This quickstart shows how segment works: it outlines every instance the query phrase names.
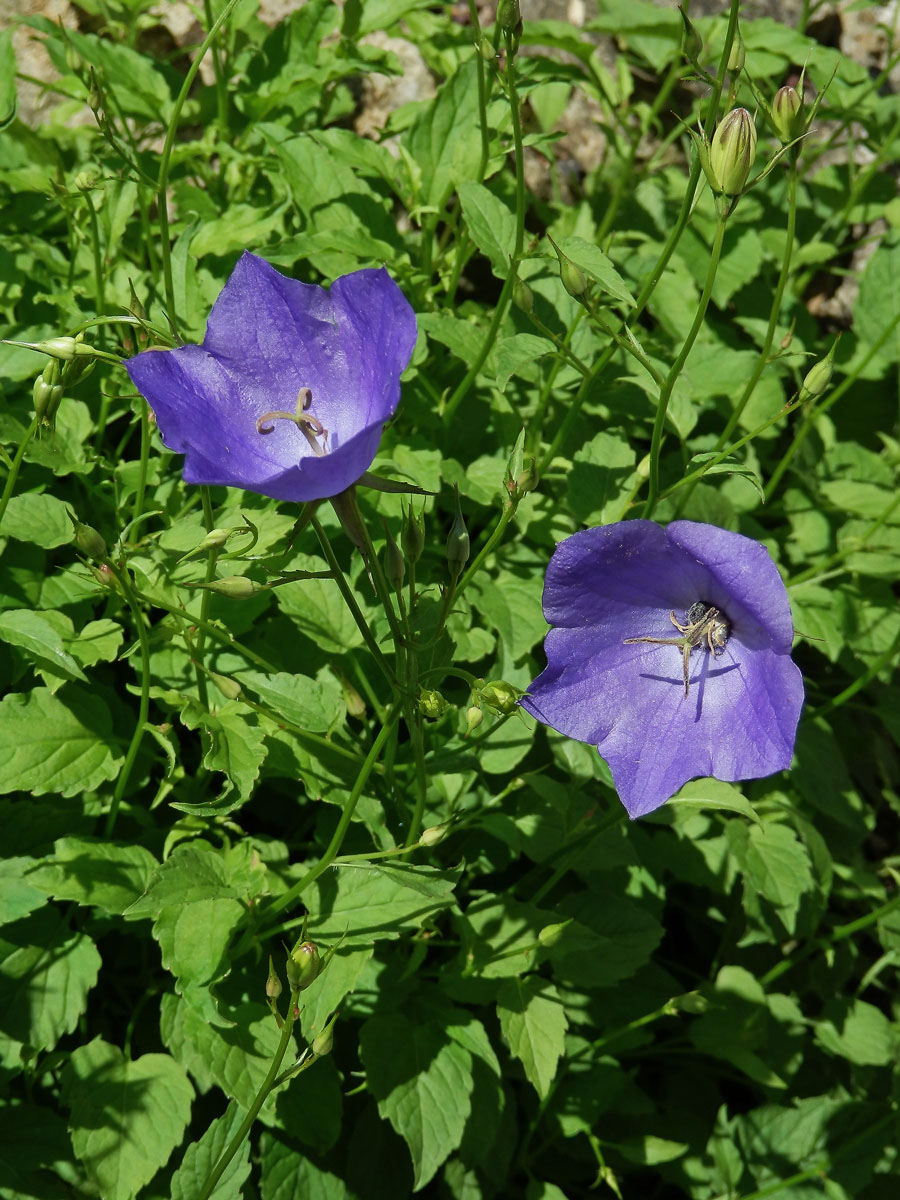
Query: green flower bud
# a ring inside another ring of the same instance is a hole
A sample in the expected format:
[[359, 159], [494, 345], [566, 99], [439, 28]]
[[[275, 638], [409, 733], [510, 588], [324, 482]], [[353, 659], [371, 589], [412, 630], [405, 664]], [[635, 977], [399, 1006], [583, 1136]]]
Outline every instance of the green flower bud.
[[342, 690], [343, 698], [348, 715], [360, 720], [364, 719], [367, 711], [366, 704], [359, 692], [342, 673], [338, 673]]
[[76, 189], [83, 192], [93, 189], [95, 182], [95, 178], [92, 172], [88, 170], [83, 170], [77, 173], [73, 182]]
[[804, 402], [818, 398], [826, 391], [830, 383], [833, 371], [833, 362], [837, 341], [835, 341], [825, 358], [815, 363], [805, 376], [799, 394], [799, 401]]
[[476, 729], [480, 726], [483, 721], [483, 712], [481, 708], [475, 705], [471, 705], [466, 712], [466, 729], [463, 737], [468, 737]]
[[292, 991], [305, 990], [316, 980], [322, 969], [322, 964], [317, 947], [313, 942], [304, 941], [297, 944], [287, 959], [286, 970], [289, 985]]
[[243, 599], [248, 598], [266, 589], [245, 576], [233, 576], [207, 582], [200, 582], [189, 584], [188, 586], [207, 589], [232, 598]]
[[551, 243], [558, 257], [560, 269], [560, 278], [566, 291], [576, 300], [583, 301], [589, 292], [589, 284], [583, 273], [561, 249], [551, 237]]
[[76, 75], [80, 75], [83, 64], [81, 56], [69, 42], [66, 49], [65, 56], [66, 65], [69, 71]]
[[330, 1025], [315, 1037], [312, 1043], [312, 1051], [318, 1057], [324, 1057], [331, 1053], [333, 1046], [333, 1029]]
[[703, 40], [699, 33], [682, 7], [678, 7], [683, 22], [682, 51], [685, 57], [692, 63], [696, 64], [703, 50]]
[[385, 524], [386, 543], [384, 553], [384, 570], [388, 581], [395, 590], [402, 588], [405, 576], [406, 566], [403, 554], [389, 530]]
[[527, 313], [532, 313], [534, 305], [534, 297], [532, 289], [521, 278], [517, 277], [513, 285], [512, 294], [513, 301], [518, 308]]
[[520, 690], [505, 682], [499, 680], [489, 682], [480, 691], [479, 696], [483, 703], [493, 710], [503, 715], [508, 715], [516, 711], [520, 694]]
[[58, 359], [51, 358], [46, 364], [40, 376], [35, 379], [33, 387], [33, 398], [35, 414], [40, 423], [51, 428], [55, 427], [55, 419], [64, 391], [61, 381], [62, 377], [62, 370]]
[[282, 983], [277, 973], [274, 968], [272, 957], [269, 955], [269, 969], [265, 987], [266, 996], [270, 999], [274, 1000], [278, 998], [282, 991]]
[[426, 828], [420, 835], [419, 842], [422, 846], [430, 847], [438, 845], [446, 836], [450, 828], [450, 821]]
[[572, 919], [563, 922], [551, 924], [542, 928], [538, 934], [538, 940], [541, 945], [546, 948], [550, 948], [556, 945], [560, 940], [566, 927], [570, 924]]
[[736, 28], [735, 35], [732, 44], [727, 65], [727, 70], [733, 74], [739, 74], [743, 68], [745, 63], [746, 53], [744, 43], [739, 28]]
[[211, 671], [209, 677], [222, 694], [229, 700], [235, 700], [239, 698], [242, 692], [242, 687], [237, 681], [228, 677], [212, 672]]
[[521, 33], [521, 16], [519, 0], [498, 0], [497, 11], [497, 23], [505, 33]]
[[412, 503], [410, 501], [401, 533], [401, 543], [406, 560], [413, 565], [418, 562], [423, 550], [425, 537], [424, 516], [424, 507], [419, 514], [415, 513]]
[[455, 583], [469, 558], [470, 552], [470, 539], [461, 510], [457, 487], [456, 492], [456, 512], [453, 525], [446, 543], [446, 556], [452, 579]]
[[512, 499], [517, 502], [537, 487], [540, 478], [535, 457], [530, 455], [522, 469], [515, 478], [507, 481], [507, 489]]
[[716, 127], [709, 153], [709, 165], [712, 184], [715, 190], [729, 196], [739, 195], [744, 189], [756, 155], [757, 134], [752, 115], [745, 108], [737, 108], [728, 113]]
[[107, 549], [105, 541], [95, 529], [88, 525], [81, 523], [70, 510], [66, 510], [73, 525], [74, 533], [73, 540], [77, 548], [86, 558], [100, 560], [107, 558]]
[[488, 63], [494, 61], [496, 55], [491, 41], [487, 38], [482, 36], [478, 44], [478, 50], [483, 60]]
[[777, 135], [783, 144], [788, 144], [805, 133], [806, 121], [803, 100], [800, 94], [794, 87], [786, 86], [779, 89], [772, 102], [771, 119]]
[[418, 706], [421, 713], [429, 719], [437, 719], [443, 715], [450, 706], [441, 693], [433, 689], [420, 689], [418, 699]]

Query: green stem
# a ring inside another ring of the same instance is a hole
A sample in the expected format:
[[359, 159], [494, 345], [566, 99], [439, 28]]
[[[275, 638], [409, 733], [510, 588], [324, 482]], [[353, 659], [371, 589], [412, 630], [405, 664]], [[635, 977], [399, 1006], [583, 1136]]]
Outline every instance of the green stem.
[[724, 205], [719, 213], [704, 288], [689, 332], [676, 359], [667, 375], [659, 396], [651, 439], [648, 494], [642, 515], [645, 519], [651, 517], [659, 497], [659, 482], [660, 456], [663, 432], [668, 408], [674, 386], [692, 349], [704, 319], [718, 268], [727, 221], [727, 212]]
[[89, 193], [84, 193], [84, 199], [88, 209], [95, 279], [95, 299], [98, 315], [103, 315], [105, 310], [105, 294], [104, 275], [99, 227], [96, 211], [90, 197]]
[[[200, 665], [196, 669], [196, 678], [200, 703], [204, 708], [208, 708], [208, 691], [205, 672], [202, 668], [205, 645], [205, 633], [203, 627], [207, 622], [210, 601], [212, 593], [210, 589], [202, 589], [200, 600], [200, 627], [194, 651], [194, 656]], [[200, 486], [200, 491], [205, 527], [208, 534], [215, 527], [209, 486]], [[209, 584], [215, 578], [219, 547], [212, 547], [208, 550], [204, 582]]]
[[361, 767], [345, 804], [335, 832], [325, 852], [316, 865], [306, 872], [302, 878], [265, 909], [266, 918], [276, 915], [295, 902], [311, 884], [325, 872], [337, 856], [351, 822], [355, 809], [377, 760], [400, 714], [399, 706], [395, 706], [379, 731]]
[[213, 623], [192, 614], [182, 608], [171, 605], [157, 597], [150, 597], [136, 590], [135, 597], [141, 602], [149, 606], [159, 608], [182, 620], [189, 626], [193, 625], [243, 657], [251, 664], [270, 674], [278, 674], [280, 668], [240, 643], [231, 635]]
[[[216, 86], [217, 108], [217, 117], [222, 137], [227, 139], [229, 135], [227, 99], [228, 99], [226, 79], [220, 52], [218, 48], [213, 47], [211, 52]], [[204, 0], [204, 12], [207, 28], [211, 28], [213, 21], [213, 16], [211, 0]]]
[[0, 500], [0, 522], [1, 524], [10, 500], [13, 494], [21, 465], [28, 446], [39, 425], [39, 417], [35, 415], [21, 441], [13, 458]]
[[337, 559], [326, 532], [316, 516], [312, 515], [310, 520], [334, 579], [351, 614], [370, 652], [392, 687], [399, 690], [396, 676], [374, 637]]
[[468, 0], [468, 5], [471, 24], [475, 35], [475, 45], [479, 115], [479, 123], [481, 142], [481, 155], [476, 180], [482, 182], [485, 174], [489, 157], [489, 132], [487, 116], [487, 103], [485, 79], [485, 63], [481, 53], [481, 42], [482, 38], [477, 7], [475, 0]]
[[406, 841], [406, 849], [410, 850], [418, 842], [422, 827], [427, 791], [427, 778], [424, 757], [424, 733], [422, 715], [416, 710], [411, 718], [406, 717], [412, 744], [416, 781], [416, 798], [408, 835]]
[[218, 18], [214, 21], [199, 48], [196, 56], [187, 73], [175, 102], [166, 132], [156, 188], [157, 192], [157, 206], [161, 245], [161, 254], [166, 301], [169, 319], [176, 324], [175, 299], [167, 205], [167, 189], [170, 165], [178, 123], [183, 107], [200, 66], [216, 35], [240, 0], [228, 0]]
[[291, 1040], [294, 1022], [298, 1013], [300, 990], [291, 993], [287, 1016], [284, 1020], [278, 1045], [266, 1076], [238, 1130], [207, 1178], [197, 1200], [208, 1200], [227, 1167], [247, 1136], [259, 1112], [272, 1089]]
[[139, 606], [136, 595], [128, 575], [127, 567], [120, 568], [110, 557], [103, 561], [115, 576], [133, 616], [140, 645], [141, 657], [141, 690], [138, 719], [126, 755], [124, 763], [117, 779], [112, 802], [106, 819], [104, 836], [107, 840], [111, 837], [122, 799], [144, 734], [149, 712], [150, 666], [149, 642], [143, 614]]
[[836, 696], [832, 698], [823, 705], [811, 710], [811, 715], [818, 717], [826, 714], [839, 707], [848, 701], [866, 686], [885, 667], [895, 661], [897, 654], [900, 649], [900, 631], [898, 631], [890, 646], [852, 683]]
[[502, 538], [506, 528], [514, 516], [517, 508], [516, 504], [510, 500], [507, 501], [495, 528], [484, 545], [458, 583], [455, 594], [460, 595], [481, 568], [484, 562]]
[[858, 538], [854, 538], [852, 542], [829, 556], [823, 561], [812, 566], [805, 571], [790, 579], [787, 584], [788, 588], [793, 588], [822, 573], [828, 571], [852, 554], [864, 550], [867, 542], [878, 529], [885, 524], [900, 503], [900, 491], [892, 499], [879, 516], [874, 520]]
[[150, 438], [150, 427], [149, 406], [143, 397], [140, 402], [140, 417], [141, 437], [138, 481], [135, 493], [132, 521], [137, 521], [143, 514], [149, 464]]

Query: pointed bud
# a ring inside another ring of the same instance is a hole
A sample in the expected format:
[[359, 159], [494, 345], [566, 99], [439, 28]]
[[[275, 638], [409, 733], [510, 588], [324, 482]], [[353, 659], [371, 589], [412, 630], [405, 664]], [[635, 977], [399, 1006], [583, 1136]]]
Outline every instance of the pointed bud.
[[683, 22], [682, 43], [682, 51], [685, 57], [692, 63], [696, 64], [703, 50], [703, 40], [696, 28], [682, 7], [678, 7]]
[[541, 945], [546, 948], [550, 948], [556, 945], [559, 941], [566, 927], [572, 922], [572, 918], [563, 922], [548, 925], [542, 928], [538, 934], [538, 940]]
[[806, 119], [802, 97], [794, 87], [786, 86], [779, 89], [772, 102], [771, 119], [777, 135], [783, 144], [788, 144], [805, 133]]
[[497, 11], [497, 23], [505, 33], [520, 34], [522, 25], [519, 0], [498, 0]]
[[312, 984], [321, 972], [322, 964], [317, 947], [313, 942], [303, 941], [296, 946], [288, 957], [286, 968], [289, 985], [292, 991], [304, 990]]
[[448, 821], [438, 825], [432, 826], [426, 829], [420, 834], [419, 843], [424, 846], [431, 847], [438, 845], [446, 837], [452, 823]]
[[391, 585], [395, 590], [400, 590], [403, 585], [406, 569], [405, 561], [402, 553], [386, 524], [385, 526], [386, 543], [384, 553], [384, 568], [386, 577]]
[[199, 582], [187, 584], [186, 586], [205, 589], [236, 599], [245, 599], [267, 589], [244, 576], [233, 576], [207, 582]]
[[229, 700], [237, 700], [240, 696], [242, 692], [242, 687], [237, 681], [228, 677], [213, 672], [209, 672], [209, 677], [222, 694]]
[[33, 387], [33, 399], [35, 415], [40, 423], [51, 428], [55, 428], [55, 419], [64, 391], [61, 381], [62, 377], [62, 370], [58, 359], [51, 358], [46, 364], [40, 376], [36, 378]]
[[282, 983], [277, 973], [274, 968], [272, 957], [269, 955], [269, 969], [265, 987], [266, 996], [270, 999], [274, 1000], [278, 998], [282, 991]]
[[717, 126], [709, 152], [710, 181], [715, 190], [729, 196], [739, 195], [744, 189], [756, 155], [757, 135], [755, 124], [750, 113], [745, 108], [737, 108], [728, 113]]
[[76, 174], [73, 183], [75, 188], [82, 192], [90, 191], [95, 185], [95, 178], [92, 172], [88, 170], [82, 170]]
[[589, 284], [580, 268], [565, 254], [552, 238], [549, 239], [559, 259], [560, 278], [566, 291], [575, 299], [583, 302], [589, 291]]
[[478, 44], [478, 50], [483, 60], [488, 63], [494, 61], [496, 55], [491, 41], [482, 35]]
[[815, 363], [804, 378], [799, 395], [800, 402], [805, 402], [818, 398], [826, 391], [830, 383], [833, 371], [833, 361], [837, 343], [837, 338], [825, 358]]
[[366, 704], [359, 692], [350, 682], [343, 673], [338, 672], [344, 702], [348, 715], [360, 720], [365, 718], [367, 710]]
[[74, 530], [73, 540], [77, 549], [88, 559], [101, 560], [107, 558], [107, 548], [104, 540], [100, 534], [92, 527], [79, 521], [70, 510], [66, 510]]
[[456, 513], [446, 545], [446, 556], [452, 580], [455, 583], [469, 558], [470, 552], [470, 540], [460, 506], [458, 487], [456, 487]]
[[744, 67], [746, 55], [745, 46], [739, 28], [736, 28], [734, 37], [731, 48], [727, 65], [727, 70], [733, 74], [739, 74]]
[[527, 313], [532, 313], [534, 306], [534, 297], [532, 289], [521, 278], [517, 277], [513, 285], [512, 294], [513, 301], [518, 308]]
[[190, 550], [179, 559], [176, 565], [180, 565], [194, 556], [212, 549], [219, 549], [225, 545], [234, 530], [221, 528], [214, 528], [205, 534], [203, 538]]
[[475, 705], [471, 705], [466, 712], [466, 729], [464, 735], [466, 738], [480, 726], [483, 720], [483, 712], [481, 708]]
[[420, 514], [415, 513], [412, 502], [410, 502], [401, 533], [401, 540], [403, 551], [407, 561], [413, 565], [418, 562], [423, 550], [425, 537], [424, 516], [424, 506]]
[[338, 1015], [336, 1012], [330, 1019], [320, 1033], [316, 1035], [311, 1045], [312, 1052], [318, 1057], [323, 1057], [331, 1053], [334, 1039], [333, 1032]]
[[508, 715], [516, 711], [521, 692], [512, 685], [501, 680], [488, 682], [480, 691], [479, 696], [483, 703], [493, 710], [503, 715]]
[[358, 504], [355, 485], [352, 485], [344, 491], [334, 496], [330, 497], [330, 501], [344, 531], [354, 545], [365, 557], [366, 547], [366, 538], [363, 520]]

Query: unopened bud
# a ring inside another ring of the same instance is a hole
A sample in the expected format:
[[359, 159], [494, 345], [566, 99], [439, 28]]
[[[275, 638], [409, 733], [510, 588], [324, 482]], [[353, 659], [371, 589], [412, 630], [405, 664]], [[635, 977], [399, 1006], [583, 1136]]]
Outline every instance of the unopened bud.
[[517, 502], [537, 487], [540, 478], [535, 457], [531, 456], [526, 462], [523, 468], [512, 482], [510, 493]]
[[409, 563], [414, 565], [420, 559], [424, 546], [425, 537], [424, 520], [424, 509], [417, 515], [411, 502], [401, 531], [401, 542], [404, 554]]
[[224, 696], [229, 700], [235, 700], [239, 698], [242, 692], [242, 687], [236, 680], [210, 671], [210, 678], [215, 685]]
[[521, 16], [519, 0], [498, 0], [497, 11], [497, 23], [505, 33], [521, 33]]
[[750, 113], [745, 108], [737, 108], [728, 113], [717, 126], [709, 152], [710, 181], [715, 190], [729, 196], [737, 196], [743, 191], [756, 155], [757, 135], [755, 124]]
[[95, 178], [92, 172], [88, 170], [82, 170], [77, 173], [73, 182], [76, 189], [83, 192], [91, 190], [95, 184]]
[[683, 22], [682, 51], [685, 57], [692, 63], [696, 64], [703, 50], [703, 40], [683, 8], [679, 5], [679, 11]]
[[437, 825], [429, 827], [422, 831], [419, 838], [419, 843], [424, 846], [429, 847], [438, 845], [446, 836], [450, 828], [451, 822], [447, 821]]
[[441, 693], [433, 689], [420, 689], [418, 699], [418, 706], [421, 713], [429, 719], [438, 719], [450, 708], [448, 703]]
[[746, 53], [744, 43], [739, 28], [736, 27], [727, 65], [727, 70], [733, 74], [739, 74], [743, 68], [745, 63]]
[[76, 75], [80, 74], [83, 66], [82, 59], [80, 55], [70, 43], [66, 47], [65, 57], [66, 65], [69, 71]]
[[328, 1027], [315, 1037], [312, 1043], [312, 1051], [318, 1057], [324, 1057], [331, 1053], [333, 1046], [333, 1029]]
[[560, 278], [566, 291], [576, 300], [583, 301], [589, 292], [589, 284], [582, 271], [560, 248], [552, 238], [549, 238], [558, 257], [560, 270]]
[[519, 690], [504, 681], [490, 681], [480, 690], [479, 695], [483, 703], [493, 710], [503, 715], [508, 715], [516, 711], [520, 694]]
[[35, 379], [33, 387], [33, 399], [35, 415], [40, 423], [51, 428], [55, 425], [55, 419], [64, 391], [61, 381], [62, 371], [59, 360], [52, 357], [46, 364], [41, 374]]
[[466, 728], [464, 737], [468, 737], [476, 729], [480, 726], [483, 721], [483, 712], [481, 708], [475, 705], [471, 705], [466, 712]]
[[800, 402], [805, 402], [818, 398], [826, 391], [830, 383], [833, 371], [833, 362], [837, 341], [835, 341], [825, 358], [815, 363], [806, 375], [801, 386], [799, 397]]
[[364, 719], [367, 711], [366, 704], [359, 692], [342, 673], [338, 671], [343, 698], [348, 715], [360, 720]]
[[281, 995], [282, 989], [282, 983], [277, 973], [274, 968], [272, 957], [269, 955], [269, 970], [266, 982], [265, 989], [266, 996], [270, 999], [275, 1000]]
[[513, 285], [512, 292], [512, 297], [513, 301], [518, 308], [527, 313], [532, 313], [534, 305], [534, 297], [532, 289], [521, 278], [517, 277]]
[[457, 487], [456, 492], [456, 512], [446, 545], [446, 556], [452, 579], [455, 583], [469, 558], [470, 552], [470, 539], [461, 510]]
[[186, 586], [207, 589], [231, 598], [242, 599], [249, 598], [261, 591], [266, 589], [245, 576], [233, 576], [207, 582], [198, 582], [189, 584]]
[[400, 548], [387, 527], [385, 525], [386, 543], [384, 553], [384, 570], [388, 581], [396, 591], [402, 588], [406, 570], [406, 564]]
[[322, 964], [316, 944], [309, 942], [300, 942], [292, 951], [287, 960], [286, 969], [289, 984], [292, 991], [305, 990], [316, 980], [322, 969]]
[[100, 560], [106, 558], [107, 554], [106, 543], [100, 534], [92, 527], [79, 521], [71, 511], [67, 510], [69, 518], [72, 523], [74, 532], [73, 540], [77, 548], [86, 558]]
[[805, 133], [806, 118], [802, 97], [793, 86], [783, 86], [776, 94], [772, 102], [771, 119], [777, 135], [783, 144], [788, 144]]
[[538, 933], [538, 940], [541, 945], [546, 948], [550, 948], [556, 945], [562, 936], [565, 929], [572, 921], [571, 917], [569, 920], [544, 926]]
[[486, 62], [492, 62], [495, 58], [495, 52], [491, 41], [482, 35], [478, 44], [478, 49], [482, 59]]

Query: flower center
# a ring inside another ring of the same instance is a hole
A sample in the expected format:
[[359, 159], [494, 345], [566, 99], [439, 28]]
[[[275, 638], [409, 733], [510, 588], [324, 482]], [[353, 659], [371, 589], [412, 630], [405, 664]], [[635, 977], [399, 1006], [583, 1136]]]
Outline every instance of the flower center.
[[[308, 411], [312, 403], [312, 391], [307, 387], [301, 387], [297, 393], [296, 409], [294, 413], [281, 410], [275, 410], [266, 413], [256, 421], [257, 432], [266, 436], [274, 431], [274, 420], [287, 420], [296, 425], [306, 439], [316, 456], [321, 457], [325, 455], [328, 432], [317, 417]], [[321, 445], [317, 441], [321, 437]]]
[[696, 601], [687, 608], [685, 625], [676, 620], [674, 609], [670, 613], [670, 621], [683, 636], [676, 638], [661, 638], [645, 636], [625, 639], [623, 644], [646, 643], [674, 645], [682, 649], [685, 696], [689, 695], [689, 660], [692, 649], [706, 647], [716, 657], [722, 653], [731, 633], [731, 625], [726, 615], [719, 609], [705, 601]]

